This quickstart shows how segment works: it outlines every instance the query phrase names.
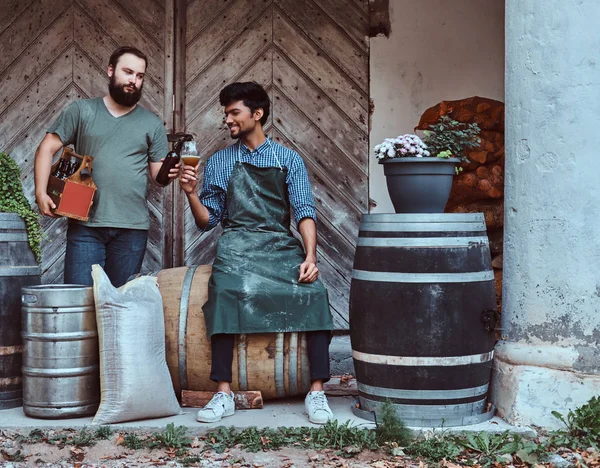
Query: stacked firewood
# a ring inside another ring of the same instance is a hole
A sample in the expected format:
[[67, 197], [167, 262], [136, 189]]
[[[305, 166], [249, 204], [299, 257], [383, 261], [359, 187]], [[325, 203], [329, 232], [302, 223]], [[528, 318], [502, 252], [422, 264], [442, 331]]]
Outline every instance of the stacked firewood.
[[465, 123], [477, 123], [481, 130], [481, 145], [468, 153], [470, 162], [461, 164], [463, 170], [454, 179], [451, 194], [445, 212], [484, 212], [492, 256], [492, 263], [494, 270], [497, 301], [501, 308], [502, 280], [502, 254], [504, 210], [504, 103], [494, 100], [477, 96], [455, 101], [444, 101], [428, 109], [424, 112], [416, 129], [425, 130], [439, 119], [440, 115], [447, 115], [457, 121]]

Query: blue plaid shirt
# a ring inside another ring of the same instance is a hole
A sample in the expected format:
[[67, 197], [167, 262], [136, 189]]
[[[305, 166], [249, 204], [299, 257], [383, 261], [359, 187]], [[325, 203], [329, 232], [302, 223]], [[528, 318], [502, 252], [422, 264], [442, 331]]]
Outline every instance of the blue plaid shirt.
[[226, 198], [227, 188], [230, 176], [235, 163], [238, 159], [238, 148], [239, 150], [239, 160], [260, 167], [286, 167], [288, 171], [286, 179], [290, 203], [292, 207], [296, 223], [305, 218], [310, 217], [316, 221], [316, 212], [314, 199], [310, 183], [304, 162], [298, 153], [279, 144], [267, 138], [259, 147], [252, 151], [240, 141], [237, 143], [217, 152], [210, 157], [205, 167], [203, 187], [200, 196], [201, 203], [209, 210], [209, 222], [203, 231], [208, 231], [227, 219]]

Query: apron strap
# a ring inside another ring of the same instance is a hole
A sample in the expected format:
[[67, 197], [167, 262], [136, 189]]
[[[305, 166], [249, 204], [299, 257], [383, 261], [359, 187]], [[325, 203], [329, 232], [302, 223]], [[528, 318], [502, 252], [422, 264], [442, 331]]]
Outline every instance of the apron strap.
[[[284, 170], [279, 159], [276, 154], [272, 145], [268, 136], [266, 140], [278, 165], [280, 170]], [[238, 140], [237, 159], [238, 162], [241, 162], [241, 140]]]

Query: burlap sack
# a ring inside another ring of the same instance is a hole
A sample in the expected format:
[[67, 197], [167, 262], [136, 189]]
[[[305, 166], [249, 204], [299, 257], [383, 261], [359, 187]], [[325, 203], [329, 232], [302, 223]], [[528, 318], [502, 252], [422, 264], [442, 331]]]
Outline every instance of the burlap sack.
[[101, 402], [92, 424], [106, 424], [175, 415], [182, 412], [175, 395], [165, 357], [165, 335], [162, 299], [155, 278], [146, 276], [135, 279], [118, 289], [113, 287], [103, 269], [98, 265], [93, 265], [92, 272], [98, 331], [100, 363]]

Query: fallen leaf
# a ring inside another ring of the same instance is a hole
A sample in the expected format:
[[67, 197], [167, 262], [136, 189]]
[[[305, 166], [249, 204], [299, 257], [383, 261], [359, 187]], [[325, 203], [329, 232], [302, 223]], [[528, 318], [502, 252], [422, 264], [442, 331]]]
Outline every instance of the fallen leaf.
[[441, 463], [441, 466], [447, 468], [459, 468], [462, 466], [457, 464], [456, 464], [446, 460], [447, 459], [443, 459]]
[[70, 450], [72, 459], [78, 462], [82, 462], [85, 457], [85, 453], [83, 450], [76, 447], [72, 447]]
[[351, 445], [352, 446], [347, 446], [343, 448], [343, 451], [348, 454], [356, 454], [361, 452], [361, 450], [359, 447]]
[[346, 385], [350, 384], [349, 383], [353, 378], [353, 376], [348, 374], [344, 375], [343, 374], [340, 378], [340, 384]]
[[372, 463], [371, 466], [375, 468], [385, 468], [387, 467], [387, 463], [381, 460]]
[[122, 445], [124, 442], [124, 437], [120, 434], [119, 434], [116, 440], [116, 445]]

